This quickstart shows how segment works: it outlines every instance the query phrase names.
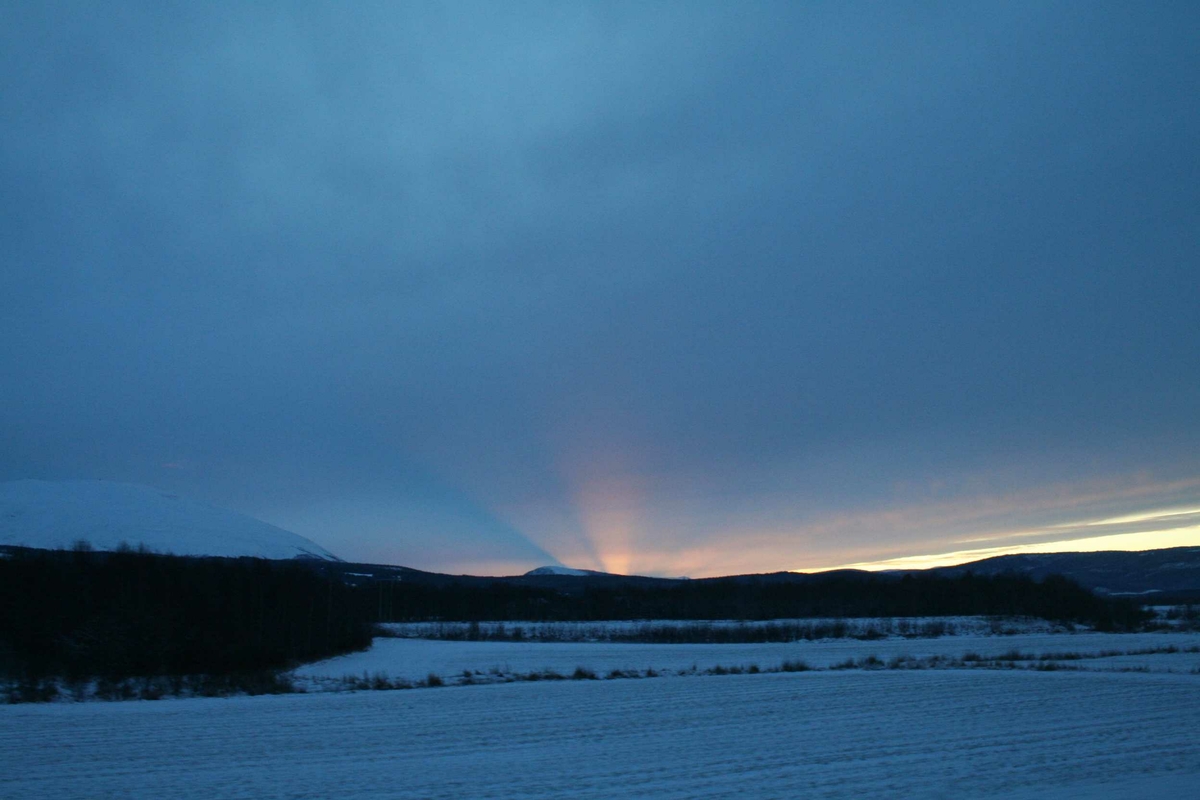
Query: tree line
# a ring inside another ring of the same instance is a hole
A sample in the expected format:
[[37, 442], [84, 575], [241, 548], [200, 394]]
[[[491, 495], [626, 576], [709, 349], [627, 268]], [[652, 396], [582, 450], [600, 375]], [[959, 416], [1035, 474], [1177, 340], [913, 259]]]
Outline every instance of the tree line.
[[500, 580], [489, 583], [426, 584], [417, 582], [380, 582], [362, 587], [370, 608], [365, 609], [377, 621], [580, 621], [670, 619], [676, 620], [900, 617], [919, 616], [1023, 616], [1093, 625], [1102, 630], [1132, 629], [1141, 625], [1147, 617], [1138, 604], [1127, 600], [1099, 597], [1068, 579], [1055, 575], [1040, 581], [1018, 574], [941, 576], [933, 574], [877, 575], [866, 573], [831, 573], [822, 575], [758, 576], [671, 582], [659, 587], [636, 584], [588, 586], [586, 578], [581, 579], [583, 590], [567, 591]]
[[356, 586], [314, 564], [246, 558], [177, 557], [136, 551], [95, 552], [79, 547], [71, 552], [15, 549], [0, 559], [0, 672], [18, 680], [54, 676], [71, 679], [198, 674], [220, 675], [255, 670], [274, 670], [367, 647], [372, 639], [372, 623], [394, 621], [553, 621], [841, 618], [972, 615], [1025, 616], [1091, 624], [1103, 630], [1136, 628], [1145, 614], [1136, 603], [1099, 597], [1061, 576], [1038, 581], [1021, 575], [893, 576], [843, 572], [811, 576], [760, 576], [644, 584], [582, 581], [574, 590], [532, 585], [501, 579], [434, 583], [376, 579]]
[[299, 563], [247, 558], [190, 558], [131, 551], [92, 552], [82, 547], [70, 551], [14, 550], [0, 560], [0, 671], [20, 680], [54, 675], [68, 679], [195, 674], [223, 674], [284, 668], [293, 663], [322, 658], [370, 646], [371, 631], [355, 589], [325, 577]]

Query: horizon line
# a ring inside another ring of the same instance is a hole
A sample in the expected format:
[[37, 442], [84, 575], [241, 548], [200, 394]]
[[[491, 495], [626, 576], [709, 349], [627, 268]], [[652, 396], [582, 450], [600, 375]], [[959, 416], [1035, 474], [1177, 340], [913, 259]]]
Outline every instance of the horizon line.
[[1200, 547], [1200, 524], [1160, 531], [1115, 534], [1103, 536], [953, 551], [842, 564], [831, 566], [800, 568], [787, 570], [796, 573], [816, 573], [850, 569], [865, 571], [876, 571], [952, 567], [1007, 555], [1107, 552], [1140, 552], [1181, 547]]

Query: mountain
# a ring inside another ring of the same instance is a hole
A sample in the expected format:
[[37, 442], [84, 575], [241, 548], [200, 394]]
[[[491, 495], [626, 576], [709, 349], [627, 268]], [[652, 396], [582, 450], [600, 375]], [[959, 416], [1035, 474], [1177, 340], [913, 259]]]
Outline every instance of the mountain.
[[878, 578], [901, 580], [905, 574], [958, 576], [970, 571], [977, 575], [1024, 574], [1038, 580], [1057, 574], [1070, 578], [1090, 590], [1103, 595], [1147, 595], [1147, 599], [1180, 602], [1200, 602], [1200, 546], [1143, 551], [1077, 552], [1002, 556], [956, 566], [929, 569], [876, 572], [841, 570], [813, 573], [784, 572], [737, 575], [698, 579], [631, 576], [557, 566], [540, 567], [518, 576], [475, 576], [434, 573], [398, 566], [337, 562], [317, 562], [322, 571], [351, 583], [379, 580], [401, 580], [407, 583], [440, 587], [459, 586], [485, 587], [495, 584], [540, 587], [574, 594], [597, 588], [613, 589], [632, 586], [655, 588], [719, 582], [741, 585], [785, 585], [856, 581], [869, 584]]
[[53, 481], [23, 480], [0, 483], [0, 546], [20, 546], [45, 549], [68, 548], [82, 539], [98, 550], [112, 550], [125, 543], [133, 547], [141, 545], [156, 552], [193, 556], [256, 557], [270, 559], [299, 558], [338, 561], [337, 557], [310, 540], [257, 519], [146, 486], [99, 481]]
[[562, 566], [544, 566], [529, 571], [523, 574], [527, 577], [534, 576], [573, 576], [580, 577], [606, 575], [612, 574], [600, 571], [575, 569]]
[[1063, 575], [1100, 594], [1125, 595], [1149, 595], [1163, 593], [1196, 592], [1200, 589], [1200, 547], [1179, 547], [1138, 552], [1116, 551], [1005, 555], [957, 566], [934, 569], [935, 574], [956, 575], [970, 571], [978, 575], [989, 575], [1013, 572], [1028, 575], [1039, 580], [1054, 574]]

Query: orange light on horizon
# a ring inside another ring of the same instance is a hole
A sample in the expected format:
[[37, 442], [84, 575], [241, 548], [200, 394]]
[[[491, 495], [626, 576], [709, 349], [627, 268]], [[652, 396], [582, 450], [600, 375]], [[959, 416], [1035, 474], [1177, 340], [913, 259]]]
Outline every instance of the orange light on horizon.
[[635, 535], [641, 495], [629, 481], [591, 481], [580, 487], [575, 495], [575, 503], [587, 537], [603, 571], [615, 574], [629, 574], [634, 567]]
[[1200, 476], [1154, 481], [1140, 473], [938, 500], [930, 503], [840, 511], [788, 521], [788, 515], [801, 516], [785, 505], [776, 516], [767, 505], [759, 518], [725, 520], [729, 527], [700, 524], [690, 531], [686, 505], [677, 520], [669, 511], [671, 500], [664, 487], [671, 484], [637, 468], [637, 449], [600, 446], [572, 451], [557, 462], [580, 533], [544, 544], [564, 565], [621, 574], [700, 577], [781, 571], [810, 572], [849, 568], [868, 570], [913, 569], [955, 565], [999, 555], [1072, 551], [1143, 550], [1200, 544], [1200, 506], [1196, 505]]

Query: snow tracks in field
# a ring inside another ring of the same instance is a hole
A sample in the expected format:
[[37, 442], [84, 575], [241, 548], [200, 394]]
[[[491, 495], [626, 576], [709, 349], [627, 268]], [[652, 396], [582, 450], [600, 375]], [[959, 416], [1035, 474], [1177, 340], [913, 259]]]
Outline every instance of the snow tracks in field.
[[1175, 797], [1183, 787], [1200, 785], [1200, 706], [1195, 675], [947, 671], [807, 672], [803, 673], [662, 680], [513, 684], [407, 692], [371, 692], [160, 702], [61, 704], [0, 707], [0, 797], [344, 798], [883, 797]]

